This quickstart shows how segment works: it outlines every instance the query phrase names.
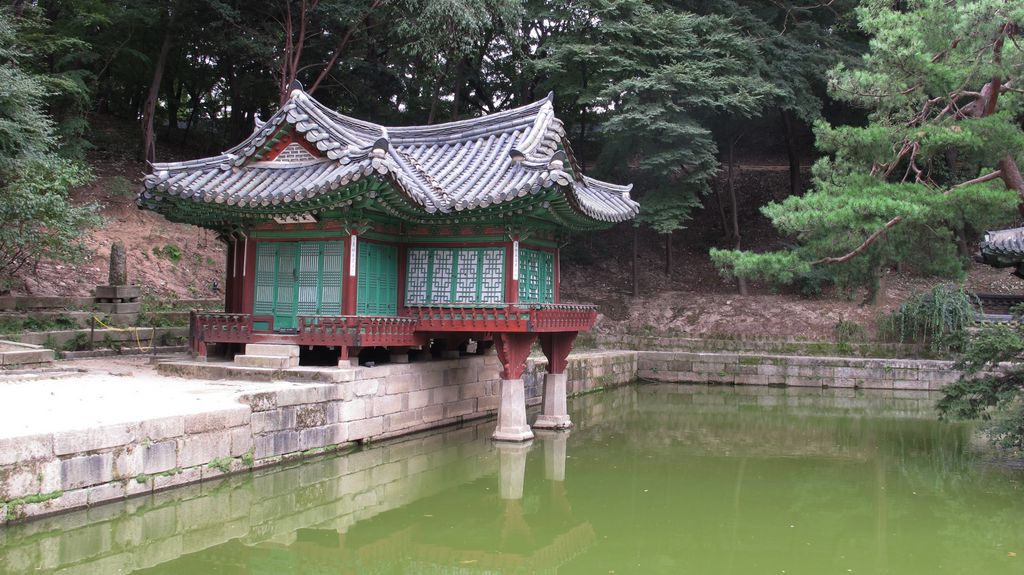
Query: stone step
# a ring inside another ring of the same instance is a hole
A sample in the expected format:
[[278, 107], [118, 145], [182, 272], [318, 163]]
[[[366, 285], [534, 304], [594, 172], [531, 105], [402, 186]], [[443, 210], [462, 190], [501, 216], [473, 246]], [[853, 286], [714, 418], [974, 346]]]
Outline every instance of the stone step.
[[293, 357], [298, 358], [300, 350], [299, 345], [273, 344], [258, 344], [252, 343], [246, 345], [245, 354], [250, 355], [285, 357]]
[[193, 379], [216, 380], [238, 380], [268, 382], [273, 381], [283, 381], [313, 383], [339, 383], [353, 381], [360, 372], [360, 368], [306, 367], [289, 368], [284, 370], [256, 367], [244, 367], [234, 363], [178, 361], [165, 361], [157, 364], [157, 371], [161, 375]]
[[244, 355], [236, 355], [234, 359], [235, 364], [244, 367], [256, 367], [280, 369], [285, 369], [298, 366], [299, 360], [297, 356], [293, 357], [273, 355], [263, 355], [248, 354]]

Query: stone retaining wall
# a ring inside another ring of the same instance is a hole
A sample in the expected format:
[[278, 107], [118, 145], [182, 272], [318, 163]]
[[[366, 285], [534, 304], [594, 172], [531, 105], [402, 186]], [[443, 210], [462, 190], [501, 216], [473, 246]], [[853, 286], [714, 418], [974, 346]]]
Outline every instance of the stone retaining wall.
[[723, 353], [677, 352], [639, 352], [637, 376], [642, 379], [661, 382], [699, 383], [708, 382], [737, 384], [880, 389], [937, 390], [957, 380], [961, 374], [953, 368], [953, 362], [937, 360], [849, 358]]
[[[453, 360], [335, 370], [329, 383], [280, 383], [267, 390], [242, 395], [235, 408], [79, 430], [13, 438], [0, 438], [0, 523], [97, 504], [281, 462], [286, 459], [319, 454], [359, 442], [374, 441], [493, 414], [498, 408], [499, 368], [496, 356], [478, 356]], [[571, 356], [568, 370], [570, 394], [631, 382], [637, 370], [636, 352], [604, 352]], [[538, 404], [545, 361], [531, 361], [526, 378], [530, 383], [529, 403]]]
[[596, 346], [605, 349], [625, 349], [643, 351], [659, 351], [755, 353], [792, 355], [872, 357], [877, 358], [927, 357], [928, 349], [920, 344], [845, 342], [823, 340], [817, 341], [804, 339], [751, 337], [743, 338], [673, 336], [652, 334], [600, 334], [595, 337]]

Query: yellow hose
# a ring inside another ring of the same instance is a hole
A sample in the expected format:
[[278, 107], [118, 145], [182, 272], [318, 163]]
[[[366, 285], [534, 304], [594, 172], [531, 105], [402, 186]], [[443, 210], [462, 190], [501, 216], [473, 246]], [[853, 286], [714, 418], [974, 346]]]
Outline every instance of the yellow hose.
[[92, 317], [93, 321], [106, 329], [121, 332], [129, 332], [133, 334], [135, 338], [137, 347], [140, 352], [145, 353], [149, 352], [155, 345], [155, 338], [156, 328], [152, 326], [151, 331], [150, 346], [144, 348], [141, 344], [141, 340], [139, 336], [139, 332], [140, 328], [135, 327], [121, 328], [114, 327], [106, 324], [94, 315]]

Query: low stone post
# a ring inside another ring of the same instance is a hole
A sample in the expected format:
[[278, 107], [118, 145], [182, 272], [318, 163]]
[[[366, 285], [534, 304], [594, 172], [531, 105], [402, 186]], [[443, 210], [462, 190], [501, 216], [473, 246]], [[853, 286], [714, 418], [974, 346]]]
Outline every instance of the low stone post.
[[94, 306], [97, 311], [108, 315], [108, 320], [116, 324], [129, 325], [135, 321], [141, 308], [140, 296], [141, 292], [139, 287], [128, 284], [127, 258], [124, 244], [120, 242], [114, 242], [111, 247], [108, 272], [108, 285], [95, 287], [94, 295]]
[[126, 251], [123, 243], [119, 242], [114, 242], [111, 247], [108, 274], [108, 286], [123, 286], [128, 285], [127, 266]]

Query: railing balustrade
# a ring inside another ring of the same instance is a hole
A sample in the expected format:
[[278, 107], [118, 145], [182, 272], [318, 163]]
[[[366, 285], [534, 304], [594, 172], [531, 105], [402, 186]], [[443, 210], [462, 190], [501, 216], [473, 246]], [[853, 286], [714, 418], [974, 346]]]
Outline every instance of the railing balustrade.
[[[292, 341], [299, 345], [348, 346], [354, 347], [417, 345], [424, 342], [425, 334], [432, 332], [533, 332], [582, 331], [590, 328], [597, 317], [596, 305], [583, 304], [519, 303], [515, 304], [499, 303], [489, 304], [471, 303], [447, 305], [406, 306], [400, 316], [299, 316], [296, 332], [287, 334], [273, 332], [273, 317], [233, 313], [194, 312], [191, 321], [191, 341], [193, 350], [208, 343], [239, 343]], [[256, 322], [268, 325], [267, 330], [254, 330]]]

